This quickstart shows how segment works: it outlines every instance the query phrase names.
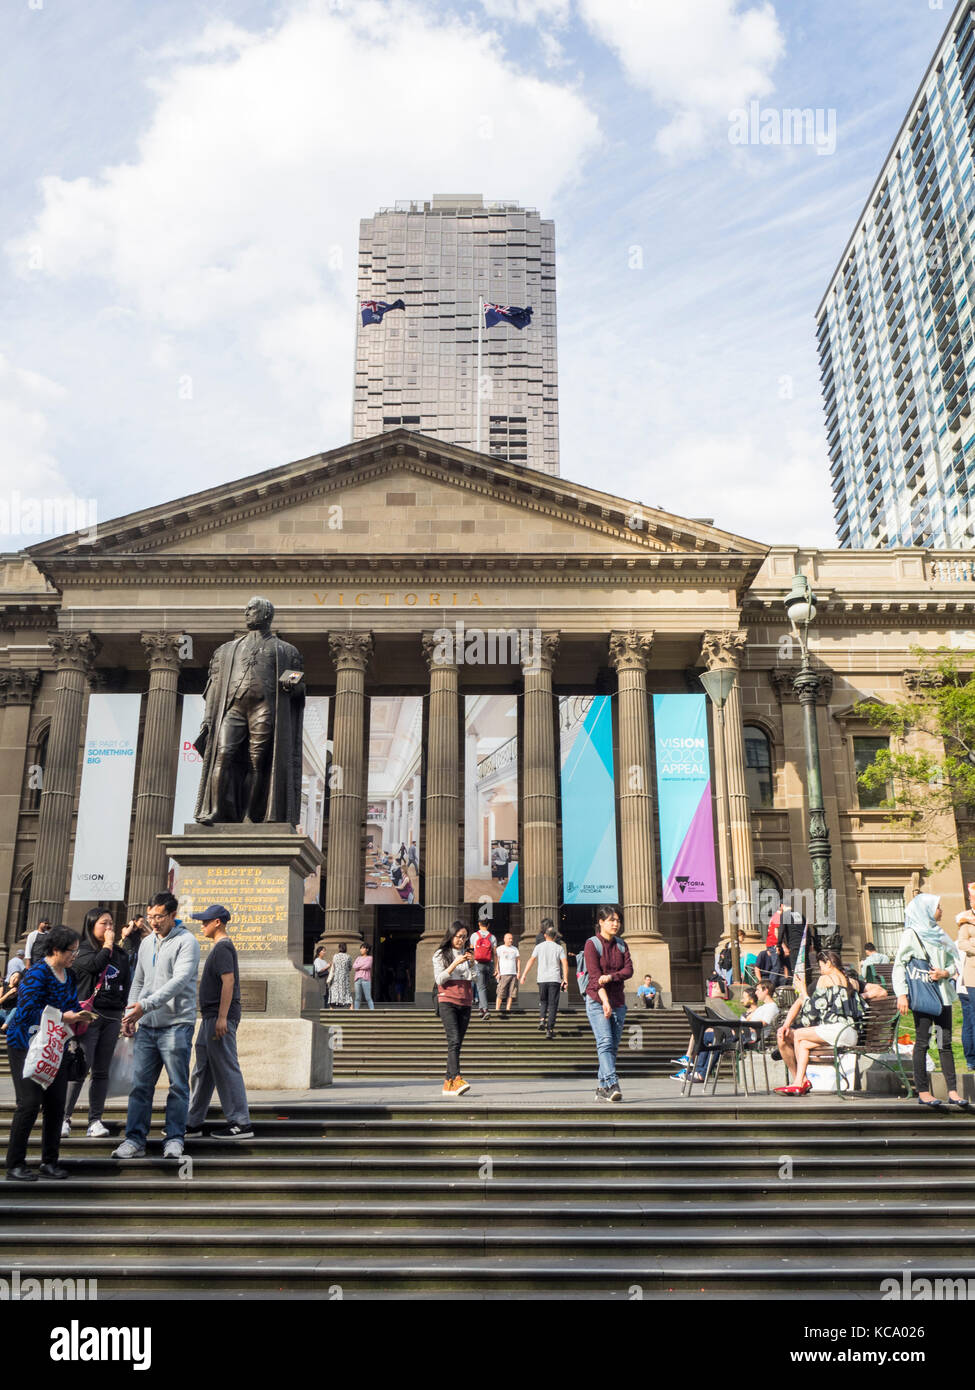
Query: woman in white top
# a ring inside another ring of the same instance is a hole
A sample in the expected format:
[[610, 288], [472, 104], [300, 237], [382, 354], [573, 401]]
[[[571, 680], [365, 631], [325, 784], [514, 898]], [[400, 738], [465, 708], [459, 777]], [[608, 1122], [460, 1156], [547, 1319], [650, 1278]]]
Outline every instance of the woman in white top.
[[957, 996], [954, 985], [964, 966], [955, 944], [940, 927], [942, 912], [940, 898], [932, 894], [918, 894], [908, 905], [905, 916], [905, 927], [894, 958], [892, 978], [893, 988], [902, 1016], [910, 1010], [908, 977], [908, 962], [917, 958], [930, 967], [926, 972], [928, 982], [936, 985], [942, 1008], [939, 1016], [917, 1012], [913, 1014], [916, 1031], [913, 1058], [914, 1083], [920, 1105], [943, 1110], [943, 1103], [934, 1098], [927, 1081], [927, 1056], [930, 1033], [933, 1025], [950, 1104], [967, 1111], [973, 1108], [957, 1093], [955, 1067], [952, 1046], [952, 1008]]

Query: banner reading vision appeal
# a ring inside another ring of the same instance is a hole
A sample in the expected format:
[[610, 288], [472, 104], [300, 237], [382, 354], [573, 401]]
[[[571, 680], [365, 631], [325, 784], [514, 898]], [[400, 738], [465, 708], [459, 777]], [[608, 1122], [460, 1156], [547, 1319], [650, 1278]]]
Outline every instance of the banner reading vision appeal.
[[566, 904], [614, 902], [618, 897], [616, 823], [610, 696], [563, 696], [559, 698], [563, 866], [563, 899]]
[[84, 755], [70, 892], [72, 901], [118, 901], [124, 899], [129, 836], [141, 694], [92, 694], [89, 699]]
[[653, 698], [658, 801], [664, 902], [717, 902], [713, 820], [705, 695], [688, 694], [655, 694]]

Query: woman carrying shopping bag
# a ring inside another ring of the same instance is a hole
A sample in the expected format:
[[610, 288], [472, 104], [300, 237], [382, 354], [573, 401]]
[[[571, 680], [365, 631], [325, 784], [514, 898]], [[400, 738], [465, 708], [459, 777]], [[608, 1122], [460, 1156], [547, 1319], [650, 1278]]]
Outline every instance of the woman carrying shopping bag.
[[[131, 977], [130, 955], [117, 940], [111, 913], [96, 907], [87, 912], [78, 953], [72, 967], [77, 983], [79, 996], [95, 1012], [95, 1018], [80, 1040], [90, 1078], [87, 1138], [107, 1137], [109, 1131], [102, 1121], [112, 1060], [119, 1034]], [[72, 1118], [84, 1081], [72, 1081], [68, 1087], [61, 1138], [69, 1138]]]
[[[61, 1012], [63, 1024], [71, 1025], [91, 1020], [95, 1015], [81, 1012], [74, 980], [69, 969], [78, 950], [79, 936], [75, 931], [59, 925], [48, 933], [45, 957], [26, 972], [19, 990], [17, 1010], [7, 1027], [8, 1050], [17, 1103], [12, 1121], [6, 1158], [7, 1180], [31, 1183], [39, 1178], [66, 1179], [69, 1172], [58, 1163], [62, 1123], [68, 1079], [68, 1048], [64, 1049], [59, 1070], [46, 1087], [25, 1076], [25, 1064], [33, 1035], [38, 1029], [47, 1006]], [[26, 1166], [27, 1147], [34, 1123], [43, 1110], [42, 1161], [38, 1173]]]
[[920, 1104], [933, 1109], [945, 1109], [944, 1104], [933, 1096], [927, 1079], [927, 1054], [931, 1030], [933, 1025], [950, 1105], [968, 1111], [973, 1109], [957, 1092], [955, 1066], [952, 1048], [952, 1007], [957, 997], [954, 982], [964, 968], [957, 947], [939, 925], [942, 914], [940, 898], [932, 894], [919, 894], [907, 906], [903, 933], [894, 957], [892, 982], [900, 1013], [913, 1012], [916, 1030], [913, 1057], [914, 1082]]

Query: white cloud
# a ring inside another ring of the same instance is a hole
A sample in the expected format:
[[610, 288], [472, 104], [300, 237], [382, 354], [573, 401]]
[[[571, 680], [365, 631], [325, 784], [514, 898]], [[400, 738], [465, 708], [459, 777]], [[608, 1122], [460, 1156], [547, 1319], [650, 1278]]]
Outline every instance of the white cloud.
[[[323, 406], [325, 417], [343, 420], [340, 437], [347, 436], [351, 386], [351, 335], [358, 218], [398, 199], [456, 187], [549, 208], [557, 192], [578, 177], [582, 161], [599, 141], [597, 120], [575, 89], [521, 73], [508, 60], [496, 36], [413, 4], [313, 0], [290, 9], [275, 28], [259, 35], [220, 22], [174, 49], [155, 85], [157, 104], [132, 160], [72, 180], [50, 175], [41, 181], [42, 206], [33, 225], [7, 249], [20, 272], [96, 286], [118, 314], [133, 310], [153, 335], [157, 365], [179, 358], [171, 342], [160, 348], [159, 333], [189, 340], [209, 330], [234, 331], [236, 343], [264, 361], [274, 382], [283, 387], [302, 379], [336, 400]], [[29, 256], [39, 248], [42, 270], [27, 271]]]
[[0, 354], [0, 474], [0, 533], [4, 538], [0, 546], [18, 548], [40, 538], [35, 532], [25, 538], [18, 533], [10, 514], [19, 515], [28, 499], [43, 501], [66, 496], [69, 490], [53, 445], [51, 424], [47, 411], [61, 400], [65, 393], [60, 385], [39, 373], [12, 365], [4, 354]]
[[580, 13], [593, 33], [614, 50], [630, 81], [649, 91], [654, 101], [672, 115], [654, 139], [659, 152], [674, 157], [697, 154], [719, 140], [727, 142], [729, 113], [773, 90], [772, 70], [784, 52], [784, 41], [773, 5], [766, 0], [743, 10], [740, 0], [580, 0]]
[[532, 26], [544, 23], [564, 24], [568, 21], [570, 6], [569, 0], [481, 0], [482, 7], [489, 16], [498, 20]]

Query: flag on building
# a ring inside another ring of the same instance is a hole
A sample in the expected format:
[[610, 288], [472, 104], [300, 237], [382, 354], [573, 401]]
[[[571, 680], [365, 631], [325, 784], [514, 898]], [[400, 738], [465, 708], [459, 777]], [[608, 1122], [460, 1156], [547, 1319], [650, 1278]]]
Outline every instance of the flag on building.
[[485, 315], [485, 326], [489, 328], [501, 322], [509, 323], [518, 329], [522, 329], [530, 325], [533, 311], [531, 307], [504, 306], [499, 304], [485, 303], [484, 307]]
[[379, 301], [365, 300], [361, 302], [362, 326], [375, 323], [381, 323], [386, 312], [397, 309], [405, 310], [405, 303], [401, 298], [389, 303]]

